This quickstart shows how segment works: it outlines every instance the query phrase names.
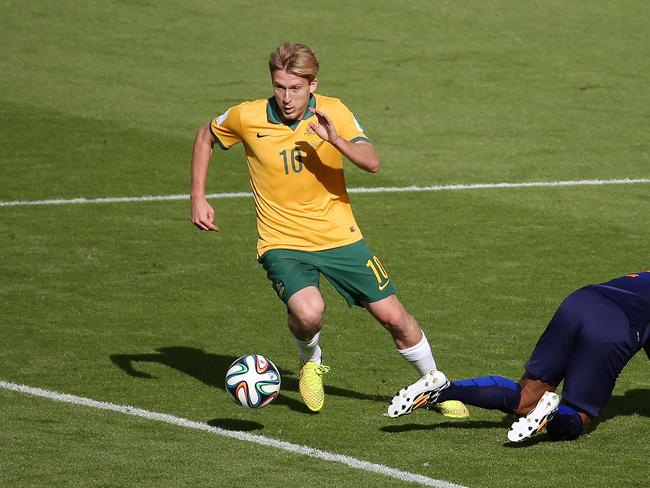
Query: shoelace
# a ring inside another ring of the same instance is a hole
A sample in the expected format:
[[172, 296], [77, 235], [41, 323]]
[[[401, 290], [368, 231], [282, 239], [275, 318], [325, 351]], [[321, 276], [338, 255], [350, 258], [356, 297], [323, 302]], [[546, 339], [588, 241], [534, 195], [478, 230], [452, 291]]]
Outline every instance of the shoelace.
[[330, 370], [330, 367], [322, 364], [316, 366], [312, 371], [317, 375], [321, 377]]
[[330, 371], [330, 367], [322, 364], [319, 364], [316, 369], [315, 367], [315, 372], [320, 376]]

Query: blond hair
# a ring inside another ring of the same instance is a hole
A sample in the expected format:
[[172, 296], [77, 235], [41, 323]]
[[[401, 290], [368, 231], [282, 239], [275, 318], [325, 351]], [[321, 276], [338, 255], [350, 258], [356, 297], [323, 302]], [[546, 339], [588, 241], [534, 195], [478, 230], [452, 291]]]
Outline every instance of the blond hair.
[[284, 70], [288, 73], [305, 78], [310, 82], [315, 81], [319, 68], [319, 63], [313, 50], [305, 44], [285, 42], [272, 53], [269, 59], [269, 69], [271, 74], [277, 70]]

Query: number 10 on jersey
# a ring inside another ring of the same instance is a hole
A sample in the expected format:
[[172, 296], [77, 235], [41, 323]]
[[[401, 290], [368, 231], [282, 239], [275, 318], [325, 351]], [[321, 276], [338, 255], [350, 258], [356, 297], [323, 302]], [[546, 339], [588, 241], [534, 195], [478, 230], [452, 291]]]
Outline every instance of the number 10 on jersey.
[[284, 165], [284, 174], [289, 176], [290, 172], [295, 173], [300, 173], [303, 168], [302, 156], [301, 151], [298, 147], [294, 147], [289, 154], [286, 149], [278, 153], [282, 156]]

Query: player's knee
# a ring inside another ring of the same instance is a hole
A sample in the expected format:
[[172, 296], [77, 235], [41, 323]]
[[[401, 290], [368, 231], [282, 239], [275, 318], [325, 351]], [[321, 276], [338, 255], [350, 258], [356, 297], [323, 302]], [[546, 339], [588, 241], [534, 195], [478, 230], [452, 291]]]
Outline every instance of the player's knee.
[[408, 314], [402, 308], [394, 308], [383, 313], [381, 317], [378, 317], [383, 326], [394, 334], [395, 333], [404, 332], [408, 330], [411, 325]]
[[570, 415], [558, 415], [548, 423], [546, 428], [552, 440], [574, 440], [581, 434], [583, 429], [582, 422], [579, 415], [575, 414]]
[[407, 324], [398, 320], [387, 320], [381, 322], [385, 328], [391, 335], [395, 339], [401, 339], [405, 337], [409, 336], [410, 329]]
[[319, 331], [321, 326], [325, 310], [325, 303], [318, 289], [314, 287], [308, 287], [293, 294], [287, 303], [289, 314], [289, 326], [294, 333], [298, 333], [298, 336], [305, 335], [300, 332], [305, 332], [314, 333]]
[[325, 304], [322, 302], [316, 302], [312, 303], [308, 303], [304, 304], [297, 310], [291, 312], [294, 320], [295, 325], [305, 330], [319, 330], [321, 325], [325, 309]]

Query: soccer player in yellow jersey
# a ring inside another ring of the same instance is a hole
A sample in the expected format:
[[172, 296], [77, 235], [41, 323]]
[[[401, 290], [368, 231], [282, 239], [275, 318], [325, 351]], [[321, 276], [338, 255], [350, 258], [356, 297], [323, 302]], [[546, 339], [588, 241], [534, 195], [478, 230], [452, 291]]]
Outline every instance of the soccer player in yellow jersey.
[[[214, 144], [225, 150], [240, 142], [244, 147], [256, 210], [258, 239], [257, 248], [258, 258], [279, 297], [285, 302], [288, 313], [288, 326], [295, 339], [301, 362], [299, 386], [301, 395], [310, 410], [319, 411], [324, 403], [323, 374], [330, 369], [322, 364], [319, 337], [325, 310], [325, 303], [319, 289], [320, 274], [325, 276], [350, 305], [363, 306], [389, 331], [400, 354], [414, 365], [422, 376], [437, 368], [428, 341], [418, 323], [405, 309], [395, 295], [396, 289], [382, 264], [363, 242], [361, 232], [353, 215], [344, 180], [342, 155], [363, 171], [374, 173], [379, 170], [380, 159], [355, 117], [340, 100], [316, 94], [319, 63], [311, 48], [303, 44], [285, 43], [270, 55], [269, 63], [273, 92], [270, 98], [244, 102], [229, 109], [200, 128], [195, 139], [192, 160], [192, 221], [200, 230], [219, 231], [214, 219], [216, 213], [205, 197], [206, 178]], [[465, 406], [457, 403], [442, 411], [450, 416], [466, 416]]]

